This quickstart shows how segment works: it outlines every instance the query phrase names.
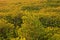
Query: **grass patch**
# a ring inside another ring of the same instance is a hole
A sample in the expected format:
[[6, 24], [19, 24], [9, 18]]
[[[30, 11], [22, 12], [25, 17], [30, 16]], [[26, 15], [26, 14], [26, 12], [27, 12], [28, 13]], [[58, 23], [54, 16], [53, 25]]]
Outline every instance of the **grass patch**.
[[26, 10], [29, 11], [39, 11], [41, 8], [38, 6], [24, 6], [20, 9], [24, 11]]

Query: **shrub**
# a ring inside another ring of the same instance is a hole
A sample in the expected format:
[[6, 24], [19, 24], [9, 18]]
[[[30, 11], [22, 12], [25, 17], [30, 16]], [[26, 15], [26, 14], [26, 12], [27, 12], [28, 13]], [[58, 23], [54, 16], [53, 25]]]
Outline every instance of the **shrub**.
[[49, 27], [47, 26], [56, 27], [60, 27], [60, 20], [59, 16], [53, 16], [47, 17], [49, 16], [44, 16], [39, 19], [40, 21], [43, 25]]
[[13, 30], [14, 32], [13, 28], [14, 30], [14, 25], [10, 23], [7, 23], [7, 21], [3, 19], [0, 19], [0, 39], [2, 40], [6, 39], [4, 40], [7, 40], [12, 37], [14, 36]]

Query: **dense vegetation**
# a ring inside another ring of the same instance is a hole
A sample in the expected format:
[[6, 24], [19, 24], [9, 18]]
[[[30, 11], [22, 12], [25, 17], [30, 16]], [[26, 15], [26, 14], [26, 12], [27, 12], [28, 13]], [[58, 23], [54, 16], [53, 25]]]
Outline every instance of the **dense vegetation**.
[[29, 0], [28, 1], [26, 0], [16, 0], [18, 1], [14, 0], [15, 1], [9, 0], [11, 1], [7, 0], [5, 1], [1, 1], [0, 4], [0, 40], [60, 40], [60, 0], [42, 0], [44, 1], [40, 0], [31, 0], [33, 1]]

